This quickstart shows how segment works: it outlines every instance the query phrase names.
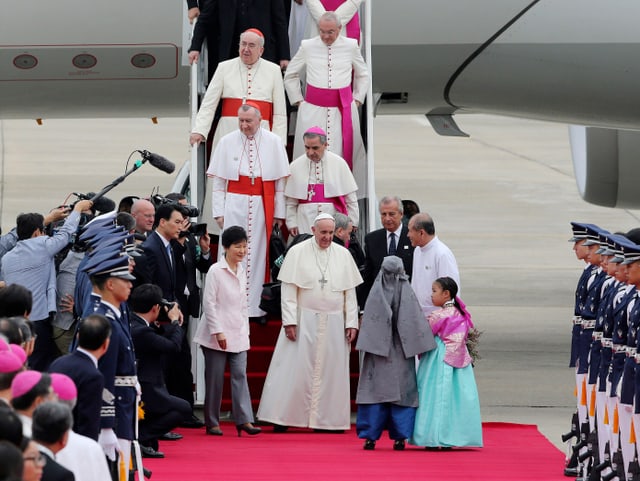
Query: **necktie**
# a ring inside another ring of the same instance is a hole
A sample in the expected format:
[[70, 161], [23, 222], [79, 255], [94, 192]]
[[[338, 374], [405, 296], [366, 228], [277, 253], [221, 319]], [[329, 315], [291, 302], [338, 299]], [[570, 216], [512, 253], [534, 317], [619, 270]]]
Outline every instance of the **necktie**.
[[391, 233], [390, 236], [390, 238], [388, 252], [389, 255], [395, 255], [396, 253], [396, 246], [395, 233]]
[[170, 264], [173, 268], [173, 262], [171, 245], [169, 244], [167, 244], [166, 249], [168, 257], [169, 257]]

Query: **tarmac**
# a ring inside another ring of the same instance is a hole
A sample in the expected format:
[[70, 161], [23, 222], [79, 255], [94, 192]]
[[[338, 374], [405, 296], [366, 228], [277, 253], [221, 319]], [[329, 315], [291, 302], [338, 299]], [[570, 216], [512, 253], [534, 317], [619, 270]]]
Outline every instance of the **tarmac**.
[[[438, 236], [453, 250], [459, 264], [462, 295], [481, 334], [479, 350], [482, 357], [476, 364], [475, 371], [480, 395], [483, 420], [535, 424], [550, 441], [563, 450], [560, 435], [569, 430], [571, 413], [575, 410], [574, 375], [568, 365], [572, 309], [575, 287], [583, 265], [574, 257], [569, 241], [571, 220], [595, 223], [614, 232], [640, 226], [640, 212], [594, 206], [581, 200], [575, 185], [566, 125], [482, 115], [460, 115], [456, 121], [471, 138], [448, 138], [435, 135], [424, 116], [379, 116], [375, 121], [376, 194], [380, 197], [389, 193], [413, 200], [434, 219]], [[146, 119], [112, 119], [104, 120], [45, 120], [41, 127], [31, 120], [0, 120], [0, 224], [4, 233], [11, 228], [18, 212], [42, 212], [67, 202], [68, 193], [98, 191], [124, 173], [128, 155], [135, 149], [145, 149], [168, 158], [180, 166], [188, 156], [188, 119], [160, 119], [157, 125]], [[148, 195], [155, 189], [167, 194], [175, 178], [146, 165], [108, 194], [116, 202], [124, 195]]]

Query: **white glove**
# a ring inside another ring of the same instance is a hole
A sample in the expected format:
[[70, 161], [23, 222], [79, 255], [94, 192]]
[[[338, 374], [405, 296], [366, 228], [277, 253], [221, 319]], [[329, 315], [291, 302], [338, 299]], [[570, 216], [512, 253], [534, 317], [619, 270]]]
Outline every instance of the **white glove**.
[[114, 461], [116, 460], [116, 453], [119, 448], [119, 444], [116, 436], [112, 428], [103, 428], [100, 432], [98, 440], [99, 445], [101, 446], [105, 454], [109, 460]]

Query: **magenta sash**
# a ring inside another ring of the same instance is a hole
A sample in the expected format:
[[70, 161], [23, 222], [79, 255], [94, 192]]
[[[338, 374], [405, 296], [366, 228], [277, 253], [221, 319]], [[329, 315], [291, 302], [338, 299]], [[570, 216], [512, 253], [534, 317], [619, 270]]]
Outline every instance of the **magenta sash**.
[[308, 197], [304, 199], [300, 199], [298, 204], [321, 203], [328, 203], [333, 204], [336, 211], [341, 213], [347, 215], [347, 211], [346, 204], [344, 196], [330, 197], [325, 197], [324, 190], [324, 184], [317, 184], [313, 185], [309, 185], [307, 191], [308, 193], [311, 189], [314, 193], [312, 197], [312, 200], [308, 200]]
[[[360, 28], [359, 15], [357, 11], [350, 21], [346, 24], [346, 33], [348, 38], [355, 39], [359, 44], [361, 35]], [[320, 0], [326, 11], [334, 11], [341, 5], [346, 1], [344, 0]]]
[[353, 98], [351, 86], [344, 87], [340, 89], [330, 89], [320, 88], [307, 84], [305, 101], [317, 106], [324, 107], [337, 107], [341, 113], [342, 121], [342, 157], [346, 160], [348, 165], [351, 170], [353, 169], [353, 127], [351, 111], [351, 105]]

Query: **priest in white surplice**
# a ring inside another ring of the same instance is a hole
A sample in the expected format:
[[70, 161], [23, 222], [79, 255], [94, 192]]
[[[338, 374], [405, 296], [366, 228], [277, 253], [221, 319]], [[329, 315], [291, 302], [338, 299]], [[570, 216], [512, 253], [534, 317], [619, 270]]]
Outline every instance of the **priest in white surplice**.
[[293, 236], [303, 233], [311, 234], [311, 228], [316, 217], [323, 212], [332, 215], [337, 212], [348, 215], [354, 226], [358, 226], [359, 214], [357, 195], [358, 187], [354, 178], [344, 159], [337, 155], [327, 150], [327, 142], [326, 133], [318, 127], [312, 127], [306, 131], [303, 137], [306, 153], [293, 161], [290, 166], [291, 174], [287, 180], [285, 188], [286, 206], [286, 224], [289, 231]]
[[[368, 68], [361, 54], [357, 41], [340, 35], [341, 23], [335, 12], [327, 12], [320, 17], [319, 26], [320, 35], [311, 39], [302, 41], [301, 47], [288, 65], [284, 80], [285, 89], [292, 105], [299, 105], [294, 146], [294, 158], [304, 154], [303, 135], [311, 126], [321, 126], [327, 133], [329, 149], [344, 158], [350, 167], [364, 165], [365, 152], [360, 131], [360, 126], [357, 107], [361, 105], [365, 98], [369, 82]], [[306, 94], [302, 94], [301, 79], [306, 74]]]
[[248, 239], [247, 255], [243, 263], [247, 276], [248, 313], [250, 317], [261, 318], [266, 313], [258, 308], [263, 284], [269, 281], [269, 275], [267, 251], [273, 224], [282, 225], [285, 214], [284, 183], [289, 173], [288, 157], [280, 138], [276, 135], [260, 126], [260, 110], [251, 101], [239, 107], [238, 114], [239, 129], [223, 137], [214, 151], [207, 175], [212, 177], [212, 211], [215, 221], [223, 231], [225, 227], [235, 225], [243, 227], [247, 231]]
[[218, 104], [222, 99], [222, 116], [219, 121], [213, 139], [214, 149], [223, 136], [237, 129], [237, 112], [239, 107], [249, 99], [260, 107], [262, 118], [262, 127], [272, 131], [282, 139], [282, 143], [286, 145], [287, 135], [287, 118], [285, 96], [280, 66], [261, 58], [264, 48], [265, 39], [258, 29], [250, 29], [241, 34], [240, 39], [239, 57], [219, 63], [207, 90], [197, 115], [190, 139], [191, 144], [203, 142], [209, 134]]
[[344, 430], [350, 428], [350, 397], [349, 364], [350, 343], [355, 339], [358, 326], [358, 308], [355, 287], [363, 281], [348, 250], [332, 242], [335, 223], [329, 214], [320, 214], [313, 225], [313, 237], [292, 247], [285, 257], [279, 276], [281, 282], [283, 328], [278, 338], [265, 383], [257, 416], [260, 420], [276, 424], [279, 430], [284, 426], [307, 427], [326, 430]]

